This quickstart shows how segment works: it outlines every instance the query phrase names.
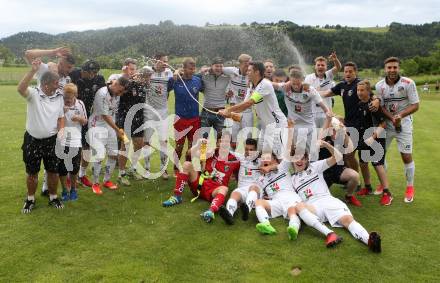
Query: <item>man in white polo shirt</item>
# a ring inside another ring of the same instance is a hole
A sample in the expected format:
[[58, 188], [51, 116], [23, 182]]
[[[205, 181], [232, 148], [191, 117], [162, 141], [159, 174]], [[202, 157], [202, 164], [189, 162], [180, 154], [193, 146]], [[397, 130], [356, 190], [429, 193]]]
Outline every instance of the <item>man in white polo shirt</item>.
[[50, 200], [48, 204], [58, 209], [64, 208], [62, 202], [57, 198], [58, 168], [58, 159], [55, 152], [56, 139], [58, 134], [62, 135], [62, 131], [64, 124], [63, 98], [61, 93], [57, 92], [59, 76], [55, 73], [48, 71], [41, 75], [40, 82], [40, 87], [34, 88], [29, 87], [30, 82], [40, 67], [41, 61], [35, 59], [32, 63], [32, 68], [20, 82], [17, 89], [21, 96], [25, 98], [27, 102], [27, 109], [26, 130], [22, 147], [23, 153], [23, 160], [26, 166], [27, 180], [26, 180], [28, 192], [22, 211], [24, 213], [30, 213], [35, 206], [35, 194], [38, 184], [38, 176], [42, 159], [47, 173], [47, 180]]

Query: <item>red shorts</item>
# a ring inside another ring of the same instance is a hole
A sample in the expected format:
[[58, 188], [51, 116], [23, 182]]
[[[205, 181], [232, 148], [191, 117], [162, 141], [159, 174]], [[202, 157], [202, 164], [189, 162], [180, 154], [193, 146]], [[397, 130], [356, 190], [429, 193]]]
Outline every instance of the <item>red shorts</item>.
[[[211, 202], [213, 198], [212, 193], [218, 188], [223, 185], [219, 184], [210, 180], [205, 180], [201, 188], [199, 198], [203, 199], [209, 202]], [[198, 181], [200, 177], [200, 173], [198, 173], [197, 179], [193, 182], [188, 184], [194, 196], [197, 196]]]
[[[193, 117], [195, 118], [190, 118], [188, 119], [184, 118], [180, 118], [180, 119], [174, 122], [175, 136], [176, 143], [181, 144], [185, 143], [185, 138], [187, 138], [191, 142], [193, 141], [193, 137], [195, 133], [200, 127], [201, 122], [200, 121], [200, 117]], [[186, 131], [187, 133], [182, 136], [182, 133], [185, 133]]]

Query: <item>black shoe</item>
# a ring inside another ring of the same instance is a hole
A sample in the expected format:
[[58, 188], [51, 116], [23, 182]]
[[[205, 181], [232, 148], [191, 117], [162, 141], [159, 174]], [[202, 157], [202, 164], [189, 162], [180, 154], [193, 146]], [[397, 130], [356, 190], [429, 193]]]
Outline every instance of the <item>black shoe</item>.
[[45, 191], [41, 191], [41, 196], [45, 197], [49, 197], [49, 191], [47, 190], [43, 190]]
[[26, 198], [25, 203], [24, 201], [24, 205], [22, 209], [22, 213], [27, 214], [31, 212], [35, 206], [35, 202], [34, 200], [30, 200]]
[[230, 213], [226, 208], [226, 207], [222, 205], [219, 209], [219, 214], [223, 220], [224, 220], [226, 224], [231, 225], [235, 224], [234, 223], [234, 220], [232, 215]]
[[49, 206], [52, 206], [56, 208], [57, 209], [63, 209], [64, 207], [63, 203], [57, 198], [54, 199], [50, 201], [49, 200], [49, 204], [48, 202]]
[[241, 206], [242, 215], [242, 219], [243, 221], [247, 221], [249, 218], [249, 208], [246, 203], [242, 203]]
[[371, 232], [369, 235], [368, 246], [371, 251], [376, 253], [380, 253], [381, 251], [381, 239], [380, 235], [376, 232]]

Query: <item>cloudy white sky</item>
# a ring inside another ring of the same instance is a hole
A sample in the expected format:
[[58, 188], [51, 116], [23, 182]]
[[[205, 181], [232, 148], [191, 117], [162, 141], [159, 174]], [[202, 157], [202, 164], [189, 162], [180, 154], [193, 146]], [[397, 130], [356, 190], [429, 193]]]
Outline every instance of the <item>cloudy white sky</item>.
[[157, 0], [153, 1], [145, 0], [75, 0], [65, 1], [35, 0], [0, 0], [0, 38], [4, 37], [23, 31], [37, 31], [55, 34], [70, 31], [79, 31], [91, 29], [100, 29], [110, 27], [142, 24], [156, 24], [164, 20], [171, 20], [176, 24], [187, 24], [203, 26], [206, 22], [217, 24], [225, 23], [236, 24], [256, 22], [276, 22], [280, 20], [288, 20], [301, 25], [313, 25], [338, 24], [350, 26], [368, 27], [377, 25], [384, 26], [394, 21], [403, 23], [418, 24], [435, 21], [440, 21], [440, 0], [401, 0], [395, 1], [367, 0], [361, 1], [343, 0], [215, 0], [196, 1], [192, 0]]

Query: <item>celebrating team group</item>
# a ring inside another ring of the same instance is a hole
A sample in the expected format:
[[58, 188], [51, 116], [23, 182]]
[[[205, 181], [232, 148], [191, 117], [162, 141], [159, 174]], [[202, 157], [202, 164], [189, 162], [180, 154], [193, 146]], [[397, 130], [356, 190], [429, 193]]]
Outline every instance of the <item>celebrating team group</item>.
[[[256, 227], [259, 232], [270, 235], [278, 232], [270, 223], [271, 218], [282, 217], [288, 219], [287, 236], [292, 240], [297, 238], [302, 221], [324, 235], [326, 247], [333, 247], [343, 240], [323, 223], [327, 222], [333, 227], [344, 227], [357, 239], [365, 244], [374, 252], [381, 252], [381, 238], [377, 232], [369, 232], [354, 219], [347, 205], [362, 206], [360, 198], [369, 195], [380, 195], [380, 205], [390, 206], [393, 200], [388, 180], [385, 160], [387, 148], [395, 137], [402, 158], [407, 186], [404, 201], [410, 204], [414, 199], [414, 175], [412, 114], [418, 110], [419, 100], [415, 82], [399, 74], [400, 59], [391, 57], [384, 60], [385, 78], [377, 82], [374, 93], [370, 81], [358, 79], [356, 63], [348, 61], [342, 66], [334, 51], [329, 57], [318, 56], [314, 61], [314, 72], [307, 75], [301, 65], [291, 65], [287, 71], [276, 69], [272, 60], [254, 61], [250, 55], [240, 54], [237, 67], [226, 67], [221, 57], [214, 58], [209, 66], [203, 66], [197, 72], [194, 58], [185, 58], [180, 68], [169, 66], [167, 54], [158, 53], [139, 69], [137, 60], [128, 58], [123, 62], [121, 74], [112, 74], [106, 81], [99, 73], [101, 67], [94, 59], [83, 62], [80, 68], [74, 68], [75, 60], [68, 48], [62, 47], [50, 50], [28, 49], [24, 55], [32, 67], [18, 85], [18, 92], [27, 102], [26, 128], [22, 147], [27, 176], [27, 193], [22, 212], [29, 213], [34, 209], [41, 160], [45, 169], [42, 194], [49, 197], [49, 205], [61, 209], [64, 202], [78, 199], [78, 185], [90, 187], [97, 196], [103, 194], [103, 189], [116, 190], [121, 186], [130, 186], [134, 180], [159, 178], [168, 179], [168, 162], [174, 163], [175, 186], [171, 196], [162, 205], [170, 208], [183, 202], [184, 190], [187, 185], [193, 195], [191, 202], [201, 198], [211, 204], [199, 216], [209, 224], [218, 215], [229, 225], [234, 224], [236, 211], [240, 208], [242, 221], [247, 221], [253, 209], [258, 221]], [[336, 94], [341, 96], [345, 114], [344, 118], [334, 115], [332, 110]], [[344, 200], [333, 197], [329, 189], [333, 184], [341, 184], [346, 191]], [[160, 157], [160, 171], [154, 173], [149, 160], [156, 151]], [[380, 183], [373, 192], [369, 162], [377, 174]], [[168, 108], [170, 91], [174, 92], [174, 113]], [[231, 178], [237, 179], [237, 185], [227, 199]], [[333, 79], [342, 68], [343, 80], [336, 84]], [[43, 63], [40, 58], [57, 57], [57, 61]], [[111, 180], [116, 166], [118, 170], [117, 183]], [[61, 200], [57, 194], [58, 182], [62, 186]], [[35, 77], [38, 86], [29, 87]], [[87, 175], [90, 162], [91, 181]], [[168, 134], [172, 124], [175, 133]], [[364, 181], [361, 187], [359, 170]], [[173, 149], [170, 139], [176, 141]], [[328, 61], [334, 64], [328, 69]]]

